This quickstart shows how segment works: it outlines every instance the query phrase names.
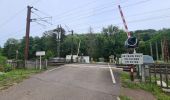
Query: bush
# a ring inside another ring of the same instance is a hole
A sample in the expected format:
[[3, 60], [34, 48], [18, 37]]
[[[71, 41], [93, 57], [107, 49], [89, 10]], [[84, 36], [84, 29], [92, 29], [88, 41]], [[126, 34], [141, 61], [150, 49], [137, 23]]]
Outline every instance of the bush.
[[4, 67], [8, 66], [7, 65], [6, 61], [8, 60], [4, 57], [2, 56], [0, 56], [0, 71], [4, 71]]
[[2, 56], [0, 56], [0, 71], [7, 72], [11, 71], [12, 70], [12, 66], [8, 64], [7, 63], [7, 58]]
[[8, 64], [7, 63], [5, 67], [4, 65], [4, 72], [8, 72], [12, 70], [12, 66]]

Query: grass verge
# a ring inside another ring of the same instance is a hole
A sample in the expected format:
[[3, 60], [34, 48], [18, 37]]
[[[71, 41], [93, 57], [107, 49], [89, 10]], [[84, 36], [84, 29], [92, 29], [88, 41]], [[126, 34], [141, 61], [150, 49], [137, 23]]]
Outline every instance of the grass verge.
[[8, 87], [18, 83], [22, 81], [23, 81], [23, 79], [29, 78], [30, 75], [33, 74], [41, 72], [41, 70], [26, 69], [17, 69], [13, 70], [9, 72], [5, 73], [1, 75], [0, 76], [0, 90], [2, 90], [8, 88]]
[[120, 100], [131, 100], [129, 97], [125, 96], [120, 96]]
[[122, 86], [126, 88], [137, 89], [141, 89], [152, 93], [157, 99], [158, 100], [170, 100], [170, 96], [166, 94], [162, 91], [160, 87], [159, 87], [153, 83], [154, 84], [146, 83], [138, 83], [132, 82], [129, 80], [130, 78], [128, 73], [124, 72], [121, 73], [121, 78]]

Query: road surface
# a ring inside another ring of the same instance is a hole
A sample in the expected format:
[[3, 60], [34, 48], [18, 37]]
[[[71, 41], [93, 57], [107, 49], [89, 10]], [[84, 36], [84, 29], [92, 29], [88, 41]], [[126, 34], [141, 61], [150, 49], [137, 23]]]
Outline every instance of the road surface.
[[68, 64], [42, 73], [35, 75], [31, 76], [31, 78], [25, 80], [19, 84], [13, 86], [6, 90], [0, 91], [0, 100], [117, 100], [120, 90], [120, 86], [118, 77], [118, 73], [114, 72], [113, 72], [115, 79], [116, 77], [116, 82], [114, 85], [113, 83], [108, 65], [80, 64]]

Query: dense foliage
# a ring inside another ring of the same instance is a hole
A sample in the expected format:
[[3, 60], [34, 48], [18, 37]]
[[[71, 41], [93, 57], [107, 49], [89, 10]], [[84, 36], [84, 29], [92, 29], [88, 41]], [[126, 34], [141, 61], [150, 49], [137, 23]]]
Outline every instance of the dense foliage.
[[[62, 32], [61, 39], [61, 46], [61, 51], [60, 55], [61, 57], [65, 57], [67, 55], [71, 54], [71, 47], [73, 47], [73, 54], [77, 54], [78, 50], [79, 42], [80, 44], [80, 50], [79, 55], [87, 55], [97, 60], [102, 57], [108, 60], [108, 59], [110, 55], [114, 55], [120, 58], [120, 54], [127, 52], [124, 46], [124, 43], [127, 38], [126, 33], [122, 30], [115, 26], [110, 25], [109, 27], [103, 28], [102, 32], [98, 33], [94, 33], [90, 31], [89, 33], [85, 34], [74, 34], [73, 36], [70, 34], [66, 35], [66, 31], [62, 28]], [[139, 39], [139, 47], [137, 48], [137, 52], [140, 52], [144, 54], [150, 55], [150, 43], [152, 43], [154, 58], [155, 60], [156, 56], [155, 47], [155, 43], [158, 42], [159, 53], [159, 57], [161, 60], [161, 42], [164, 38], [165, 36], [169, 41], [170, 39], [170, 29], [166, 29], [158, 30], [149, 29], [147, 30], [139, 30], [131, 32], [131, 33]], [[54, 57], [58, 56], [57, 54], [57, 50], [58, 42], [56, 38], [58, 30], [60, 29], [56, 29], [44, 32], [42, 37], [30, 37], [29, 58], [30, 59], [35, 59], [35, 52], [43, 50], [46, 51], [46, 58]], [[2, 53], [5, 56], [9, 59], [16, 59], [16, 52], [18, 49], [18, 58], [23, 60], [24, 56], [25, 38], [24, 38], [20, 40], [12, 39], [8, 39], [3, 48]]]

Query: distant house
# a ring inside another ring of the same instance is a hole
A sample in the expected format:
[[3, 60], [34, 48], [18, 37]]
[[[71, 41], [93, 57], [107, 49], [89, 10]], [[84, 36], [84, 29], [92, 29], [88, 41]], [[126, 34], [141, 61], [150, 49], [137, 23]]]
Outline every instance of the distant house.
[[[81, 56], [73, 55], [73, 62], [76, 63], [74, 62], [83, 63], [90, 63], [90, 57], [88, 56]], [[66, 62], [71, 62], [71, 55], [67, 55], [66, 58]]]

